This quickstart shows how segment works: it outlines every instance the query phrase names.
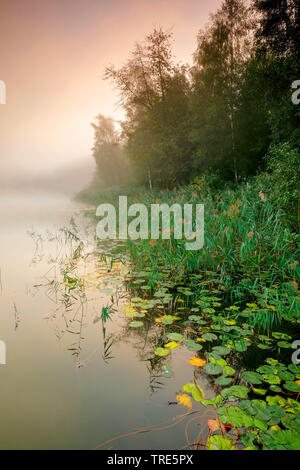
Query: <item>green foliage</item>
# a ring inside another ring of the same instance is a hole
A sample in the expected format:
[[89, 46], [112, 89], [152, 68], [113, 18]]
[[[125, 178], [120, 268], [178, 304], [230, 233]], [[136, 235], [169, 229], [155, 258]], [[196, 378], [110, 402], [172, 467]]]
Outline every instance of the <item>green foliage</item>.
[[274, 208], [280, 209], [284, 212], [284, 216], [286, 220], [293, 228], [297, 229], [298, 221], [298, 209], [300, 193], [299, 192], [300, 170], [300, 154], [299, 149], [295, 147], [289, 142], [285, 142], [271, 147], [266, 160], [266, 172], [259, 176], [257, 180], [258, 184], [262, 191], [266, 192], [271, 203]]

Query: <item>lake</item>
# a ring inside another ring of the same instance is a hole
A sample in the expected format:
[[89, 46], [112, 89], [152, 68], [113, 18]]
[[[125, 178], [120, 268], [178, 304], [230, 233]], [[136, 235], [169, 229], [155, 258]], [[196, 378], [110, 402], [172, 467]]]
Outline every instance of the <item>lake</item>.
[[[106, 441], [142, 428], [161, 428], [176, 423], [176, 418], [187, 412], [182, 408], [168, 404], [174, 401], [183, 384], [191, 380], [191, 368], [186, 366], [191, 354], [188, 350], [173, 351], [168, 363], [172, 367], [173, 377], [154, 377], [148, 358], [153, 355], [153, 339], [148, 332], [130, 329], [122, 306], [128, 302], [128, 295], [122, 281], [129, 267], [120, 263], [113, 268], [113, 273], [103, 264], [92, 245], [94, 228], [82, 214], [84, 207], [63, 195], [33, 194], [3, 194], [0, 199], [1, 226], [0, 231], [0, 262], [1, 276], [0, 299], [0, 339], [6, 343], [6, 365], [0, 365], [0, 400], [1, 414], [0, 449], [91, 449]], [[123, 449], [178, 449], [186, 446], [184, 421], [168, 429], [132, 435], [106, 444], [102, 448]], [[84, 284], [74, 289], [74, 299], [69, 288], [76, 276], [64, 269], [69, 260], [68, 251], [74, 242], [67, 232], [60, 229], [69, 225], [71, 216], [79, 223], [86, 256], [79, 254], [81, 278], [85, 279]], [[101, 317], [102, 308], [111, 305], [111, 287], [119, 291], [112, 318], [106, 322], [104, 332]], [[209, 383], [201, 383], [201, 387], [210, 395]]]

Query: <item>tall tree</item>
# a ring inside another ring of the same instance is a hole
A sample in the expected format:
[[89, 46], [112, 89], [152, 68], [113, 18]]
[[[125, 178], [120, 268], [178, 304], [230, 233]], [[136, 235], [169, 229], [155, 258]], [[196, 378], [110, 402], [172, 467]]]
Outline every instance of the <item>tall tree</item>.
[[236, 113], [238, 109], [240, 100], [243, 71], [251, 53], [253, 41], [253, 30], [250, 12], [242, 0], [225, 0], [219, 10], [211, 18], [211, 22], [208, 28], [198, 34], [198, 43], [195, 55], [194, 82], [195, 101], [206, 103], [207, 110], [201, 110], [198, 116], [200, 126], [205, 126], [209, 137], [207, 143], [202, 135], [200, 148], [204, 146], [205, 150], [200, 150], [200, 164], [202, 164], [201, 157], [204, 152], [209, 163], [218, 164], [218, 160], [227, 160], [227, 165], [231, 168], [237, 181], [238, 177], [238, 155], [236, 141]]
[[95, 159], [97, 168], [97, 175], [101, 185], [104, 186], [110, 186], [121, 183], [128, 171], [127, 165], [122, 151], [119, 133], [116, 130], [114, 119], [99, 114], [96, 118], [96, 123], [91, 124], [94, 130], [94, 138], [93, 155]]
[[105, 77], [113, 80], [120, 93], [121, 103], [126, 111], [126, 121], [123, 126], [124, 134], [127, 140], [127, 148], [128, 154], [134, 164], [137, 176], [143, 181], [147, 178], [151, 189], [153, 182], [165, 186], [176, 182], [187, 177], [188, 169], [184, 166], [189, 144], [186, 124], [188, 113], [188, 95], [189, 85], [184, 67], [173, 64], [172, 51], [172, 34], [159, 28], [152, 31], [141, 44], [136, 44], [129, 60], [124, 66], [117, 70], [114, 66], [107, 67]]

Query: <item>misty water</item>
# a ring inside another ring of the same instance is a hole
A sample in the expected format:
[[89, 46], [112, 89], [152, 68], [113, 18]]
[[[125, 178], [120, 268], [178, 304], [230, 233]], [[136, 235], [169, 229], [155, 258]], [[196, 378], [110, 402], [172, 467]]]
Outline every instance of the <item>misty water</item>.
[[[0, 406], [1, 412], [0, 449], [90, 449], [110, 439], [143, 428], [169, 426], [174, 418], [185, 412], [181, 407], [169, 405], [183, 385], [192, 378], [190, 370], [185, 364], [190, 355], [188, 351], [174, 351], [170, 360], [174, 376], [170, 378], [152, 377], [148, 357], [153, 356], [153, 339], [145, 333], [130, 330], [122, 306], [129, 298], [122, 283], [127, 267], [117, 262], [114, 275], [101, 263], [92, 246], [87, 247], [88, 255], [80, 261], [81, 272], [86, 282], [83, 288], [85, 301], [63, 296], [61, 259], [66, 255], [72, 241], [65, 242], [66, 233], [59, 229], [68, 226], [71, 216], [80, 224], [87, 238], [93, 239], [93, 228], [83, 214], [84, 207], [65, 196], [39, 193], [30, 194], [2, 194], [0, 205], [1, 226], [0, 233], [0, 263], [1, 275], [0, 298], [0, 339], [6, 343], [6, 365], [0, 365]], [[138, 434], [113, 441], [102, 447], [116, 449], [177, 449], [186, 446], [183, 422], [169, 429]], [[110, 288], [118, 286], [119, 293], [112, 318], [106, 322], [105, 338], [100, 318], [102, 307], [111, 304]], [[207, 393], [208, 384], [200, 384]]]

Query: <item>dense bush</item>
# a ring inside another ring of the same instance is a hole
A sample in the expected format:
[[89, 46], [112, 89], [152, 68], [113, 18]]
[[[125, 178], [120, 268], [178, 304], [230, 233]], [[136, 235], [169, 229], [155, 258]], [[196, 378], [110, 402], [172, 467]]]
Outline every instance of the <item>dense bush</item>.
[[271, 147], [267, 156], [266, 161], [267, 167], [266, 172], [262, 173], [257, 179], [258, 184], [261, 190], [266, 193], [270, 201], [274, 208], [283, 210], [283, 216], [293, 229], [299, 229], [298, 211], [299, 209], [299, 192], [300, 170], [300, 154], [299, 149], [295, 148], [288, 141]]

